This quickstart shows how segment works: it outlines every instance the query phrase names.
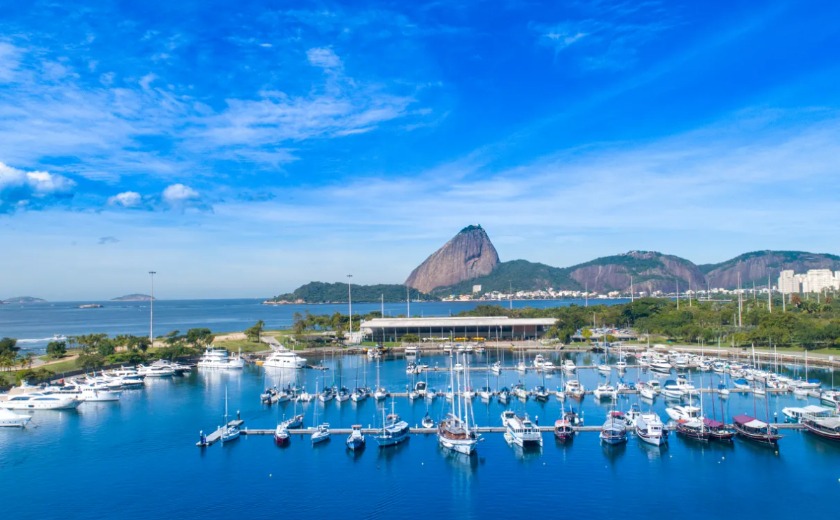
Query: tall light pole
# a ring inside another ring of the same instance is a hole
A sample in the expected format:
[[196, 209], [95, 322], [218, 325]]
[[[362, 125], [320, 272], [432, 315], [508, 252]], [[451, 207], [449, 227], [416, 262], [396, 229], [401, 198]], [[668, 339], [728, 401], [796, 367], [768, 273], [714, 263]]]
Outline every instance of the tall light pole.
[[154, 271], [149, 271], [151, 279], [151, 288], [150, 311], [150, 331], [149, 333], [150, 347], [153, 347], [153, 316], [154, 294], [154, 275], [157, 273]]
[[352, 342], [352, 301], [351, 284], [352, 274], [347, 274], [348, 282], [348, 302], [349, 324], [350, 339]]

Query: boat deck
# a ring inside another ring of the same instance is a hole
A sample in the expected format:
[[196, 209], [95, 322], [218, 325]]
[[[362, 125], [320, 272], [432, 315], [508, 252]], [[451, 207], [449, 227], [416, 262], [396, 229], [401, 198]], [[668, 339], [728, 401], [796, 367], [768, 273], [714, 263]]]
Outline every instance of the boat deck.
[[[206, 436], [206, 446], [212, 445], [220, 439], [222, 434], [226, 427], [231, 426], [240, 427], [244, 424], [244, 420], [233, 420], [228, 422], [226, 426], [222, 426], [218, 428], [210, 434]], [[196, 443], [196, 446], [203, 447], [200, 441]], [[243, 434], [245, 431], [243, 429]]]

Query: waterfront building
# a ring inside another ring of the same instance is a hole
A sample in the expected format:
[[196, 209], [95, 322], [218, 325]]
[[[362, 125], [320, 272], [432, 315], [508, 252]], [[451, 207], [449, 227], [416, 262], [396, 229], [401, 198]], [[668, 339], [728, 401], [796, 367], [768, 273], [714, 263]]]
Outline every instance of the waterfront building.
[[360, 328], [365, 337], [377, 342], [397, 341], [406, 334], [414, 334], [424, 340], [446, 339], [452, 338], [458, 341], [483, 341], [487, 340], [536, 339], [542, 338], [547, 330], [555, 324], [555, 318], [512, 318], [504, 316], [494, 316], [490, 317], [447, 317], [425, 318], [379, 318], [363, 321]]

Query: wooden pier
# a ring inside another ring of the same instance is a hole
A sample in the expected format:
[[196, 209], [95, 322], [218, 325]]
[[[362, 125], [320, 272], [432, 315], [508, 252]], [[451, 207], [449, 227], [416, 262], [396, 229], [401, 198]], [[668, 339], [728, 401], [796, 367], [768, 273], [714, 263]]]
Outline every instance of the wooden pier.
[[[237, 419], [237, 420], [228, 421], [227, 425], [218, 428], [204, 438], [204, 443], [202, 443], [200, 439], [196, 444], [196, 446], [203, 447], [211, 445], [220, 440], [222, 434], [226, 428], [232, 426], [241, 428], [242, 424], [244, 424], [244, 420]], [[203, 432], [200, 432], [200, 435], [203, 435]]]
[[[241, 435], [270, 436], [274, 434], [275, 428], [263, 429], [259, 428], [249, 429], [241, 429]], [[502, 426], [477, 427], [478, 434], [491, 434], [504, 433], [507, 429]], [[796, 423], [774, 423], [772, 426], [780, 430], [803, 430], [804, 425]], [[575, 433], [584, 433], [601, 432], [602, 426], [600, 425], [572, 427]], [[409, 429], [411, 434], [422, 435], [431, 435], [437, 433], [437, 428], [414, 427]], [[307, 428], [291, 429], [287, 430], [290, 435], [298, 435], [302, 436], [311, 435], [316, 429], [311, 427]], [[206, 437], [208, 446], [218, 441], [224, 428], [220, 428]], [[336, 435], [348, 435], [352, 432], [351, 428], [330, 428], [330, 433]], [[375, 435], [381, 433], [382, 429], [369, 426], [360, 430], [366, 435]], [[536, 426], [541, 433], [553, 433], [553, 426]], [[676, 430], [674, 424], [670, 422], [664, 428], [670, 431]], [[239, 427], [244, 421], [232, 421], [228, 424]]]

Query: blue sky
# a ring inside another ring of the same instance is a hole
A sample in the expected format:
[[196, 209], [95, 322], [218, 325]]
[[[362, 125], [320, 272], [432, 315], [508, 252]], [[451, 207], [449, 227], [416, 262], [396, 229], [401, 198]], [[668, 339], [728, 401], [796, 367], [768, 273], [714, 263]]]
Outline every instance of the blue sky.
[[482, 224], [504, 261], [522, 258], [561, 267], [634, 249], [657, 250], [702, 263], [719, 262], [751, 250], [777, 249], [838, 253], [840, 125], [839, 3], [834, 2], [508, 1], [486, 2], [223, 2], [166, 1], [5, 2], [0, 13], [0, 298], [27, 294], [55, 300], [100, 299], [149, 290], [149, 270], [156, 270], [156, 295], [163, 298], [272, 296], [313, 280], [364, 283], [402, 283], [412, 269], [465, 225]]

